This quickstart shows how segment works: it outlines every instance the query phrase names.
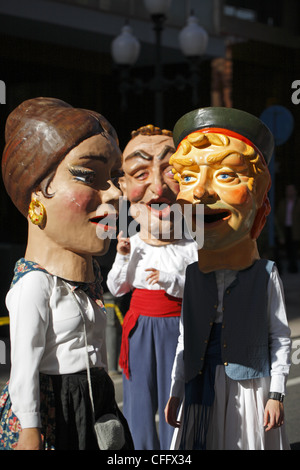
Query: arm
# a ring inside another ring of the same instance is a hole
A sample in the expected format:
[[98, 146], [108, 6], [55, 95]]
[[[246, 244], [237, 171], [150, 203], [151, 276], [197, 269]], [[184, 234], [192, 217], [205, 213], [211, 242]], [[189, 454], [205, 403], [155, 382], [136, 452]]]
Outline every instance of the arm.
[[[268, 288], [268, 295], [269, 301], [268, 305], [269, 321], [269, 338], [270, 348], [271, 370], [271, 375], [270, 392], [276, 392], [285, 395], [286, 389], [286, 382], [290, 367], [290, 349], [291, 347], [290, 332], [287, 321], [283, 286], [276, 267], [274, 267], [270, 277]], [[267, 431], [275, 427], [282, 425], [284, 417], [284, 410], [283, 403], [273, 399], [269, 399], [265, 408], [264, 423]]]
[[179, 427], [181, 422], [177, 420], [178, 409], [184, 393], [184, 373], [183, 350], [183, 329], [182, 318], [180, 321], [180, 332], [178, 340], [177, 348], [172, 370], [171, 378], [171, 382], [170, 397], [167, 404], [165, 408], [165, 416], [166, 422], [170, 425], [174, 427]]
[[107, 277], [107, 286], [112, 295], [118, 297], [124, 295], [130, 291], [132, 286], [130, 284], [127, 280], [127, 273], [129, 264], [131, 247], [129, 238], [122, 238], [122, 231], [118, 236], [117, 250], [117, 254], [115, 260], [111, 269]]
[[[178, 249], [176, 244], [169, 246], [168, 256], [167, 256], [164, 270], [155, 269], [151, 267], [145, 270], [150, 273], [146, 280], [151, 284], [158, 283], [160, 287], [166, 291], [170, 295], [178, 298], [182, 298], [183, 294], [186, 276], [186, 269], [188, 265], [198, 260], [197, 245], [193, 242], [186, 242], [183, 249]], [[173, 259], [173, 260], [168, 267], [168, 259]]]
[[165, 408], [165, 418], [167, 423], [175, 428], [180, 427], [181, 422], [177, 420], [177, 418], [178, 408], [180, 403], [180, 399], [177, 397], [171, 396], [169, 399]]
[[154, 268], [149, 268], [144, 271], [150, 272], [146, 279], [150, 285], [157, 283], [170, 295], [175, 297], [182, 298], [183, 294], [185, 279], [185, 275], [181, 275], [176, 273], [169, 273], [158, 270]]
[[25, 275], [14, 287], [7, 296], [7, 303], [10, 314], [11, 360], [11, 371], [9, 389], [13, 411], [19, 419], [23, 430], [20, 435], [17, 449], [41, 449], [40, 430], [41, 425], [40, 410], [39, 365], [45, 349], [46, 332], [48, 324], [48, 314], [49, 284], [45, 274], [38, 272], [33, 272]]
[[284, 420], [284, 410], [283, 403], [280, 402], [276, 400], [270, 399], [267, 402], [265, 409], [264, 416], [264, 423], [265, 431], [268, 431], [274, 428], [279, 427], [283, 424]]
[[17, 446], [14, 450], [41, 450], [43, 449], [40, 429], [38, 428], [26, 428], [21, 431], [19, 438]]
[[287, 319], [283, 286], [276, 267], [274, 267], [270, 277], [268, 288], [268, 296], [269, 300], [268, 304], [269, 322], [269, 337], [271, 368], [271, 379], [270, 392], [277, 392], [285, 394], [286, 390], [286, 382], [290, 368], [290, 357], [291, 347], [290, 330]]

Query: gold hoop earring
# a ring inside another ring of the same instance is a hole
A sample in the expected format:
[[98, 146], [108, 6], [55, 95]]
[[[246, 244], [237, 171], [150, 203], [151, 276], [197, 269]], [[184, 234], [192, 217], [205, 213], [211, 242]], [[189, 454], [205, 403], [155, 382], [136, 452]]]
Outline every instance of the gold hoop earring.
[[46, 218], [46, 210], [44, 206], [41, 202], [36, 199], [33, 199], [30, 204], [29, 207], [28, 214], [29, 218], [34, 225], [42, 226], [45, 224]]

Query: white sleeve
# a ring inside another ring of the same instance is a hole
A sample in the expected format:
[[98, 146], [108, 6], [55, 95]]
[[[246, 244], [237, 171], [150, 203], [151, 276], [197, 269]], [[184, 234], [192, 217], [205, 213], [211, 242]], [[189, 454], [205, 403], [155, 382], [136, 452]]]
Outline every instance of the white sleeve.
[[286, 388], [286, 381], [289, 373], [290, 365], [290, 354], [291, 348], [290, 329], [287, 320], [283, 286], [276, 267], [275, 265], [271, 274], [268, 286], [268, 291], [269, 335], [271, 368], [271, 378], [270, 391], [285, 394]]
[[129, 255], [122, 255], [117, 252], [116, 257], [111, 269], [108, 274], [107, 279], [107, 286], [109, 290], [113, 296], [118, 297], [124, 295], [130, 291], [132, 287], [127, 279], [127, 275], [130, 257]]
[[183, 337], [183, 328], [182, 315], [180, 321], [179, 334], [177, 347], [174, 361], [171, 376], [171, 383], [170, 396], [181, 398], [183, 398], [184, 394], [184, 388], [185, 384], [184, 375], [184, 365], [183, 354], [184, 350]]
[[158, 284], [170, 295], [178, 298], [182, 298], [183, 296], [184, 287], [185, 281], [185, 275], [181, 275], [177, 273], [171, 273], [160, 271]]
[[198, 254], [195, 243], [190, 243], [186, 245], [186, 252], [183, 257], [180, 251], [177, 255], [177, 259], [182, 259], [182, 266], [184, 266], [184, 272], [172, 272], [160, 271], [158, 284], [170, 295], [179, 298], [183, 298], [183, 294], [184, 290], [186, 275], [186, 269], [188, 265], [198, 260]]
[[48, 324], [49, 310], [49, 277], [44, 273], [35, 271], [24, 275], [15, 285], [7, 295], [7, 306], [9, 311], [10, 321], [11, 351], [11, 371], [9, 385], [9, 392], [12, 404], [12, 409], [20, 421], [22, 428], [35, 427], [41, 427], [40, 413], [39, 364], [44, 352], [46, 339], [46, 332]]

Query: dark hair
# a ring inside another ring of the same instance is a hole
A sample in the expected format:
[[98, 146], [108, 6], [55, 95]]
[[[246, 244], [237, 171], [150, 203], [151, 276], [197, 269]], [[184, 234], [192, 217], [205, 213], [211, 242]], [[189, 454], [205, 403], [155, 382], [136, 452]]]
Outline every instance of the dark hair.
[[111, 136], [118, 144], [118, 138], [115, 130], [103, 116], [93, 111], [73, 107], [60, 99], [40, 97], [28, 100], [19, 105], [7, 118], [5, 130], [5, 146], [2, 159], [2, 172], [4, 184], [9, 195], [15, 205], [26, 218], [32, 192], [39, 187], [45, 191], [59, 164], [69, 152], [81, 142], [94, 135], [101, 134], [106, 137]]

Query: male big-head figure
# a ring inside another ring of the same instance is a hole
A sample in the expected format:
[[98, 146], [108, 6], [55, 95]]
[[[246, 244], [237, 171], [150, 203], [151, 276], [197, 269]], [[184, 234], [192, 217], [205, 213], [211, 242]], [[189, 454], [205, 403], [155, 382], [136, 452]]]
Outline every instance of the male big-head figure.
[[[188, 113], [178, 120], [174, 129], [174, 140], [177, 150], [171, 158], [175, 179], [181, 184], [177, 202], [183, 207], [191, 203], [194, 209], [199, 203], [204, 205], [204, 241], [202, 249], [198, 252], [200, 269], [206, 272], [224, 268], [241, 269], [251, 265], [259, 256], [256, 241], [265, 223], [270, 207], [267, 194], [271, 184], [271, 180], [267, 165], [273, 153], [273, 136], [267, 127], [257, 118], [243, 111], [230, 108], [203, 108]], [[203, 225], [199, 224], [195, 216], [186, 221], [197, 238], [197, 229], [202, 229]], [[199, 240], [203, 238], [198, 234]]]

